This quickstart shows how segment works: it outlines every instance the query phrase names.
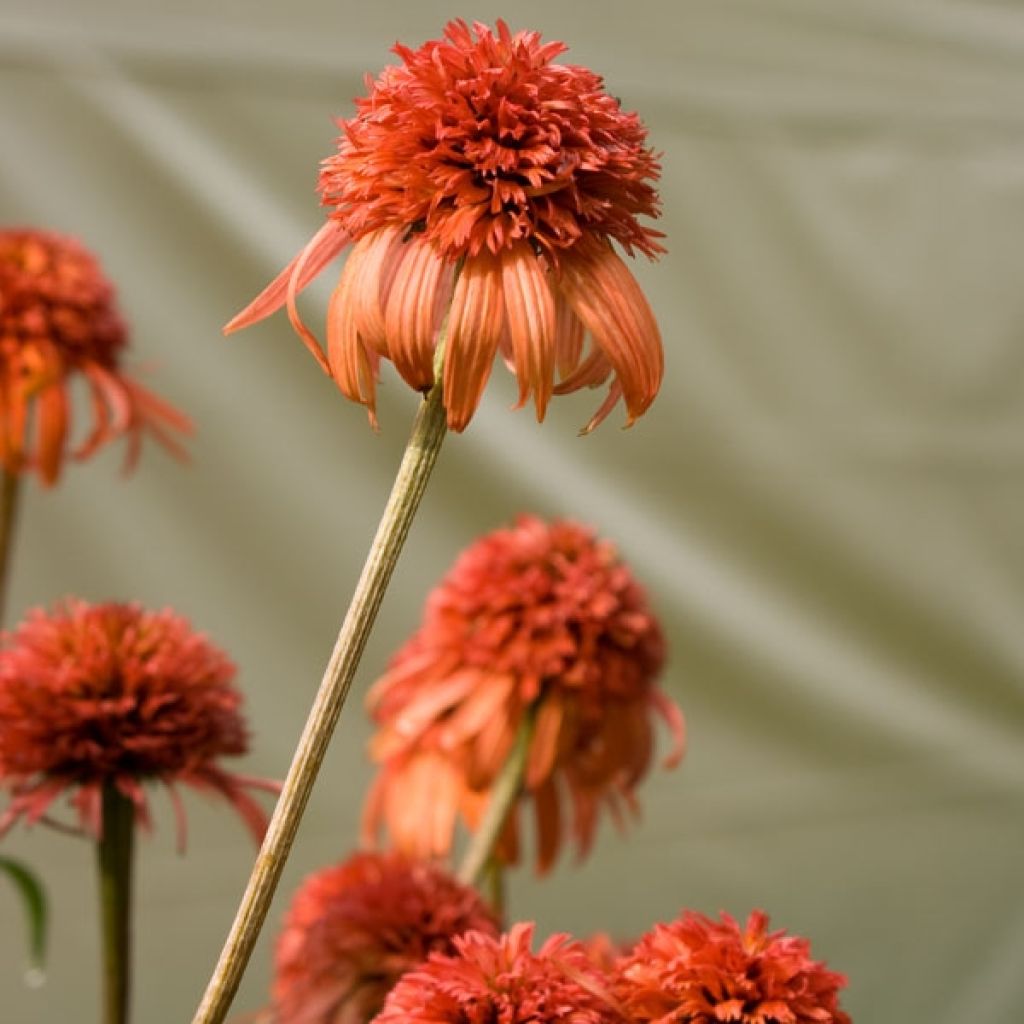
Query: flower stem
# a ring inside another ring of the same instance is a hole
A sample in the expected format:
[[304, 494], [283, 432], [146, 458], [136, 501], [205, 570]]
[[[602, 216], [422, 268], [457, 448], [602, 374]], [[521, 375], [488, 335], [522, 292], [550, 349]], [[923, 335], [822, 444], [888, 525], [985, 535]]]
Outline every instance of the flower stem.
[[506, 824], [509, 814], [521, 792], [534, 725], [535, 710], [531, 707], [524, 715], [509, 755], [492, 789], [490, 800], [483, 817], [458, 870], [457, 876], [460, 881], [469, 885], [476, 885], [483, 875]]
[[193, 1024], [221, 1024], [229, 1009], [266, 916], [295, 835], [385, 591], [445, 436], [446, 424], [440, 378], [421, 405], [394, 484], [375, 537], [301, 737], [270, 824], [231, 929]]
[[131, 966], [131, 922], [134, 832], [134, 805], [111, 782], [104, 784], [102, 795], [102, 836], [98, 844], [98, 866], [102, 937], [103, 977], [103, 1024], [127, 1024], [129, 1017]]
[[482, 873], [483, 877], [483, 884], [487, 895], [487, 899], [500, 922], [504, 923], [505, 916], [506, 894], [504, 865], [499, 858], [492, 853], [485, 865]]
[[17, 515], [18, 499], [20, 487], [20, 475], [4, 467], [0, 484], [0, 626], [3, 625], [6, 600], [10, 555]]

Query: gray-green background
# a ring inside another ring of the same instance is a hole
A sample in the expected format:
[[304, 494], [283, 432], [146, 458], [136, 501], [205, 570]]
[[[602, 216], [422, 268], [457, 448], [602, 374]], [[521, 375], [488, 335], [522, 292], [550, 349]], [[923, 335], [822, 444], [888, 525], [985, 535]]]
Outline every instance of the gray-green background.
[[[741, 915], [760, 905], [850, 977], [847, 1006], [860, 1024], [1009, 1024], [1024, 1002], [1024, 699], [1024, 548], [1020, 538], [1024, 499], [1024, 14], [1018, 4], [945, 0], [720, 0], [389, 4], [102, 0], [5, 0], [0, 12], [0, 220], [74, 232], [101, 255], [135, 329], [136, 361], [153, 365], [153, 384], [194, 416], [199, 430], [188, 469], [149, 449], [134, 479], [121, 480], [117, 451], [72, 470], [52, 493], [29, 484], [14, 567], [13, 612], [71, 593], [175, 606], [237, 659], [255, 738], [246, 771], [282, 775], [357, 572], [410, 422], [415, 399], [386, 371], [379, 437], [318, 371], [281, 317], [227, 342], [218, 331], [321, 223], [313, 190], [317, 161], [333, 149], [334, 125], [397, 38], [416, 45], [456, 14], [535, 28], [571, 44], [569, 58], [602, 71], [612, 92], [642, 113], [663, 156], [666, 259], [635, 267], [664, 329], [668, 378], [651, 412], [628, 433], [613, 420], [586, 440], [574, 436], [598, 398], [557, 399], [544, 426], [508, 409], [514, 395], [501, 368], [472, 428], [446, 445], [284, 880], [283, 892], [351, 847], [367, 773], [361, 694], [416, 621], [422, 597], [466, 542], [524, 510], [587, 519], [616, 541], [650, 589], [672, 641], [667, 685], [688, 714], [691, 749], [680, 771], [654, 774], [643, 789], [644, 821], [624, 839], [607, 827], [592, 858], [540, 882], [523, 871], [512, 882], [512, 911], [551, 930], [636, 932], [686, 906]], [[178, 858], [166, 799], [154, 796], [159, 828], [140, 848], [137, 1020], [181, 1024], [190, 1018], [254, 852], [240, 824], [219, 806], [190, 796], [191, 849]], [[46, 985], [24, 987], [19, 909], [10, 891], [0, 888], [0, 1018], [23, 1024], [94, 1020], [97, 956], [91, 850], [70, 838], [17, 830], [2, 848], [35, 861], [52, 889], [55, 931]], [[262, 1005], [280, 900], [237, 1007]], [[311, 322], [323, 319], [323, 286], [305, 301]]]

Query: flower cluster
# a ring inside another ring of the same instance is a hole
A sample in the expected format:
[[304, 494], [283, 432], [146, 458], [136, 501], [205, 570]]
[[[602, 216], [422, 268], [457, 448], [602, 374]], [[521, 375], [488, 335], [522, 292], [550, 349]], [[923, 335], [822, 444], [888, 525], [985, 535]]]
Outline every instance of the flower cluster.
[[[662, 633], [643, 592], [612, 546], [579, 524], [522, 517], [514, 527], [491, 532], [466, 550], [428, 599], [422, 624], [371, 691], [368, 704], [379, 729], [371, 744], [371, 755], [382, 767], [368, 800], [364, 824], [368, 839], [384, 824], [398, 847], [428, 858], [448, 852], [458, 816], [474, 828], [526, 714], [535, 718], [524, 783], [536, 811], [540, 870], [552, 864], [563, 837], [562, 793], [569, 793], [574, 815], [572, 830], [582, 854], [593, 840], [600, 806], [606, 805], [618, 816], [634, 803], [634, 790], [650, 765], [653, 743], [652, 711], [661, 714], [676, 736], [670, 764], [683, 754], [683, 728], [680, 710], [654, 685], [665, 657]], [[504, 859], [516, 859], [516, 830], [514, 815], [505, 836]]]
[[[297, 332], [346, 396], [366, 406], [373, 421], [380, 358], [389, 359], [410, 386], [421, 391], [433, 386], [435, 350], [445, 335], [443, 384], [449, 427], [461, 431], [473, 417], [499, 351], [518, 379], [520, 406], [532, 395], [540, 420], [552, 395], [611, 382], [607, 398], [585, 429], [592, 430], [622, 398], [630, 424], [649, 407], [659, 388], [664, 367], [660, 336], [650, 305], [612, 243], [653, 256], [663, 251], [657, 233], [637, 219], [658, 215], [658, 161], [646, 144], [646, 131], [636, 114], [624, 112], [596, 74], [583, 67], [553, 63], [567, 49], [559, 42], [542, 43], [539, 34], [456, 22], [417, 49], [394, 48], [403, 63], [383, 69], [342, 129], [337, 153], [323, 162], [318, 186], [330, 219], [278, 278], [225, 328], [229, 332], [256, 322], [286, 303]], [[353, 246], [333, 295], [327, 317], [327, 355], [297, 314], [295, 295], [351, 242]], [[585, 333], [593, 345], [584, 353]]]
[[[121, 368], [120, 362], [127, 345], [127, 330], [115, 306], [113, 290], [94, 257], [73, 239], [32, 229], [0, 230], [0, 462], [11, 474], [34, 468], [47, 485], [56, 481], [67, 457], [85, 458], [114, 437], [125, 435], [129, 438], [128, 465], [134, 464], [143, 432], [150, 432], [175, 454], [183, 454], [175, 434], [191, 432], [191, 424], [183, 414], [142, 386]], [[71, 408], [70, 383], [78, 375], [89, 385], [94, 422], [89, 435], [75, 448], [70, 441]]]
[[184, 816], [174, 787], [177, 782], [220, 794], [229, 800], [258, 838], [266, 827], [263, 811], [244, 790], [248, 785], [276, 792], [275, 783], [228, 773], [218, 765], [217, 758], [245, 754], [248, 735], [240, 712], [241, 694], [230, 684], [236, 670], [228, 658], [171, 611], [149, 612], [134, 604], [91, 604], [70, 599], [50, 612], [36, 610], [4, 641], [0, 653], [0, 784], [12, 791], [13, 799], [0, 820], [0, 834], [20, 817], [30, 823], [41, 819], [61, 793], [71, 792], [82, 829], [96, 836], [102, 834], [102, 788], [109, 782], [132, 801], [144, 825], [149, 819], [144, 783], [159, 782], [169, 786], [178, 816], [180, 842], [184, 842]]
[[411, 860], [399, 854], [363, 853], [309, 876], [295, 896], [277, 944], [273, 1002], [274, 1024], [365, 1024], [381, 1009], [386, 995], [404, 973], [422, 963], [432, 953], [454, 953], [454, 939], [468, 931], [494, 936], [499, 932], [497, 920], [473, 889], [463, 886], [433, 865]]

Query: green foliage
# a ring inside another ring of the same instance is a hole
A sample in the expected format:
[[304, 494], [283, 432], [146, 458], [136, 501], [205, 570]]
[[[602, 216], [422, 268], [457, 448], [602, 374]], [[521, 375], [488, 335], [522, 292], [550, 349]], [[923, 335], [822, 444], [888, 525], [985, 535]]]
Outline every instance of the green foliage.
[[34, 968], [41, 968], [44, 960], [47, 936], [48, 918], [47, 898], [41, 882], [32, 870], [10, 857], [0, 856], [0, 872], [4, 872], [12, 882], [22, 898], [27, 917], [31, 963]]

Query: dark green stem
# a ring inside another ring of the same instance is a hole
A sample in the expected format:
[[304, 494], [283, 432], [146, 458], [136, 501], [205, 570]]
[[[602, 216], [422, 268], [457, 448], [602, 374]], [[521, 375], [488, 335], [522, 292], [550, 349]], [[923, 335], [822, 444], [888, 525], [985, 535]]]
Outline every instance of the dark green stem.
[[20, 476], [4, 467], [0, 484], [0, 626], [3, 626], [8, 584], [8, 576], [11, 557], [11, 550], [16, 522], [20, 484]]
[[98, 845], [99, 890], [102, 934], [103, 981], [103, 1024], [127, 1024], [129, 1016], [131, 965], [131, 917], [133, 881], [134, 805], [109, 782], [104, 785], [102, 796], [102, 836]]

